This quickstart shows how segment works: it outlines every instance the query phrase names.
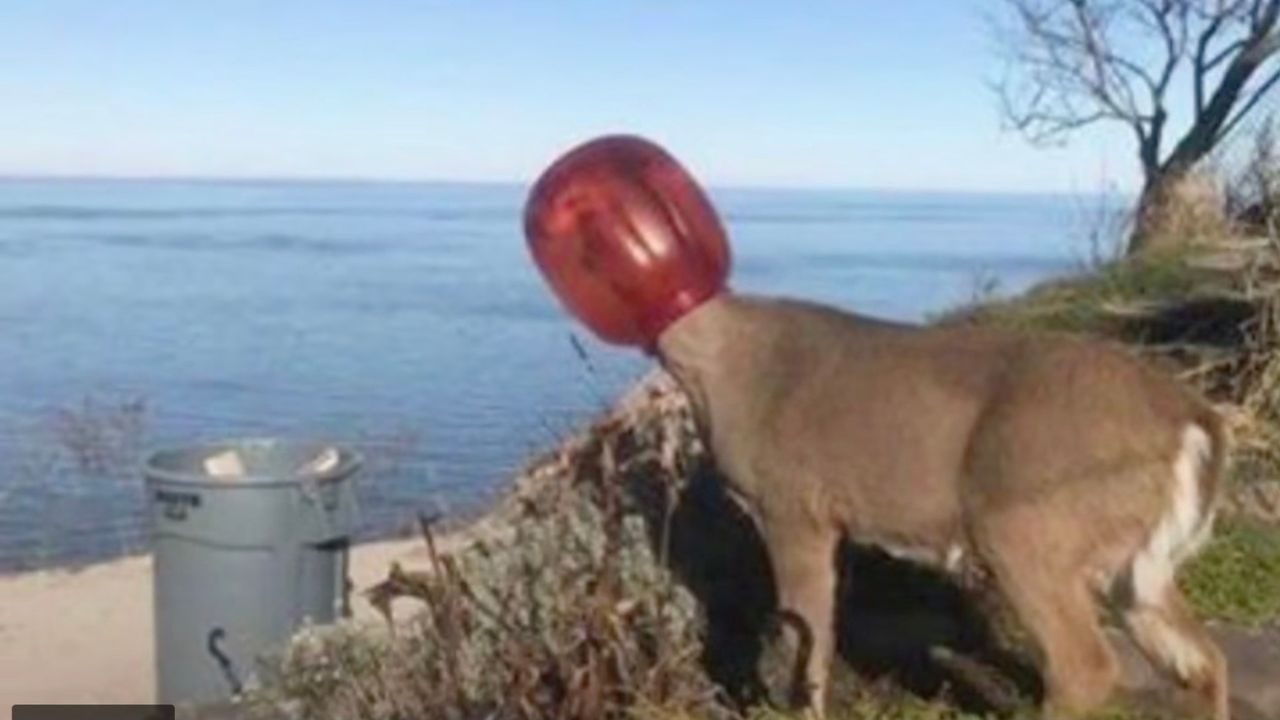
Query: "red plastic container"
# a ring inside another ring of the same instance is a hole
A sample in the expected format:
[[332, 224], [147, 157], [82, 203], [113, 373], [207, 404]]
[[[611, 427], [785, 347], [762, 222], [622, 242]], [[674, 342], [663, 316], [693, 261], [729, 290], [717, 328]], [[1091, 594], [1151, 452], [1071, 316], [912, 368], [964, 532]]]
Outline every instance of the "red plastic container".
[[652, 348], [661, 332], [672, 322], [724, 289], [731, 259], [723, 227], [707, 196], [684, 168], [661, 147], [635, 136], [607, 136], [585, 143], [562, 156], [535, 183], [525, 209], [525, 232], [534, 260], [564, 306], [601, 338], [611, 343]]

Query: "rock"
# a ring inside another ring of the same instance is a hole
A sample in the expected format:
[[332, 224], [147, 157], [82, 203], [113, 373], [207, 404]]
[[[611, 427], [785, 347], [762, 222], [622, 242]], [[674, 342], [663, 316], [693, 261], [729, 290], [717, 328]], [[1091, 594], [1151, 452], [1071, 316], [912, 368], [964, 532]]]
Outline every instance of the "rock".
[[[1215, 625], [1209, 629], [1228, 660], [1231, 696], [1234, 720], [1280, 720], [1280, 629], [1254, 631], [1232, 625]], [[1184, 709], [1188, 702], [1179, 688], [1168, 678], [1158, 673], [1128, 638], [1121, 633], [1112, 630], [1111, 637], [1119, 653], [1125, 676], [1126, 691], [1140, 698], [1162, 698], [1162, 704]]]
[[1280, 629], [1253, 632], [1242, 628], [1223, 625], [1211, 629], [1228, 660], [1230, 671], [1233, 702], [1256, 713], [1258, 717], [1272, 720], [1280, 718]]

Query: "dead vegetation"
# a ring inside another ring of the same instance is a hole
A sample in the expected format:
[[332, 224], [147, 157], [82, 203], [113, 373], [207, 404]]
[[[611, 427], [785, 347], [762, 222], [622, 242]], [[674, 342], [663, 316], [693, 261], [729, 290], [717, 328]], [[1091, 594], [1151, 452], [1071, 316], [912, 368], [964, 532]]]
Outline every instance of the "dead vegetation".
[[[260, 704], [302, 718], [513, 718], [531, 720], [607, 718], [646, 714], [656, 717], [711, 717], [724, 714], [720, 691], [702, 668], [702, 628], [693, 596], [672, 580], [663, 559], [669, 547], [670, 530], [647, 525], [626, 488], [642, 474], [681, 478], [689, 449], [680, 428], [613, 417], [594, 425], [590, 431], [531, 466], [524, 483], [499, 510], [500, 528], [453, 557], [437, 553], [430, 520], [422, 519], [421, 528], [433, 564], [430, 572], [408, 572], [397, 566], [367, 596], [389, 621], [381, 631], [350, 625], [304, 631], [281, 660], [278, 684], [258, 698]], [[393, 617], [393, 607], [411, 610], [406, 617]]]
[[1168, 182], [1168, 186], [1158, 193], [1153, 193], [1143, 211], [1145, 215], [1144, 230], [1147, 246], [1165, 249], [1158, 252], [1174, 251], [1214, 244], [1220, 239], [1234, 235], [1234, 222], [1227, 210], [1223, 188], [1216, 174], [1202, 170], [1194, 170], [1183, 177]]
[[51, 421], [51, 430], [58, 447], [77, 470], [90, 477], [130, 478], [136, 476], [146, 426], [147, 404], [142, 398], [131, 398], [106, 402], [92, 396], [85, 396], [78, 407], [59, 407], [54, 413]]

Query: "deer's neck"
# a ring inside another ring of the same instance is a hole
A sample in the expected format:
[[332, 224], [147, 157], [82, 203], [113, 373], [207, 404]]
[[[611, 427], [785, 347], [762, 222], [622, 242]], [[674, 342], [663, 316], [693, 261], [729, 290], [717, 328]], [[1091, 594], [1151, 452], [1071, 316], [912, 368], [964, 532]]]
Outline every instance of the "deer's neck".
[[740, 361], [744, 336], [750, 336], [755, 331], [742, 306], [747, 301], [727, 293], [722, 293], [707, 301], [672, 324], [658, 339], [658, 353], [663, 365], [677, 380], [689, 395], [697, 412], [705, 417], [709, 396], [722, 377], [731, 372], [732, 359], [736, 356]]
[[771, 300], [723, 293], [709, 300], [671, 325], [658, 340], [658, 353], [664, 365], [689, 396], [698, 425], [720, 468], [729, 476], [740, 491], [749, 496], [755, 491], [748, 467], [763, 441], [768, 441], [766, 416], [778, 407], [778, 399], [786, 395], [793, 383], [782, 370], [793, 363], [781, 362], [780, 348], [795, 348], [797, 344], [787, 339], [794, 332], [795, 316]]

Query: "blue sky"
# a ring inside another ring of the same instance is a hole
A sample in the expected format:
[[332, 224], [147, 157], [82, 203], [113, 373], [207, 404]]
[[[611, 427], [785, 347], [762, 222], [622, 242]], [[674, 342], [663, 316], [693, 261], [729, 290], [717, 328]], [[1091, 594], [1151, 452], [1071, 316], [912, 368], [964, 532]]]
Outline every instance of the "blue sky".
[[1002, 128], [987, 82], [1000, 70], [982, 14], [995, 0], [849, 0], [825, 2], [550, 0], [543, 2], [311, 1], [8, 0], [0, 26], [0, 174], [257, 177], [333, 177], [526, 181], [566, 147], [597, 134], [622, 130], [645, 134], [667, 145], [708, 182], [723, 185], [868, 187], [1089, 192], [1135, 184], [1133, 151], [1121, 131], [1088, 133], [1062, 149], [1036, 149]]

